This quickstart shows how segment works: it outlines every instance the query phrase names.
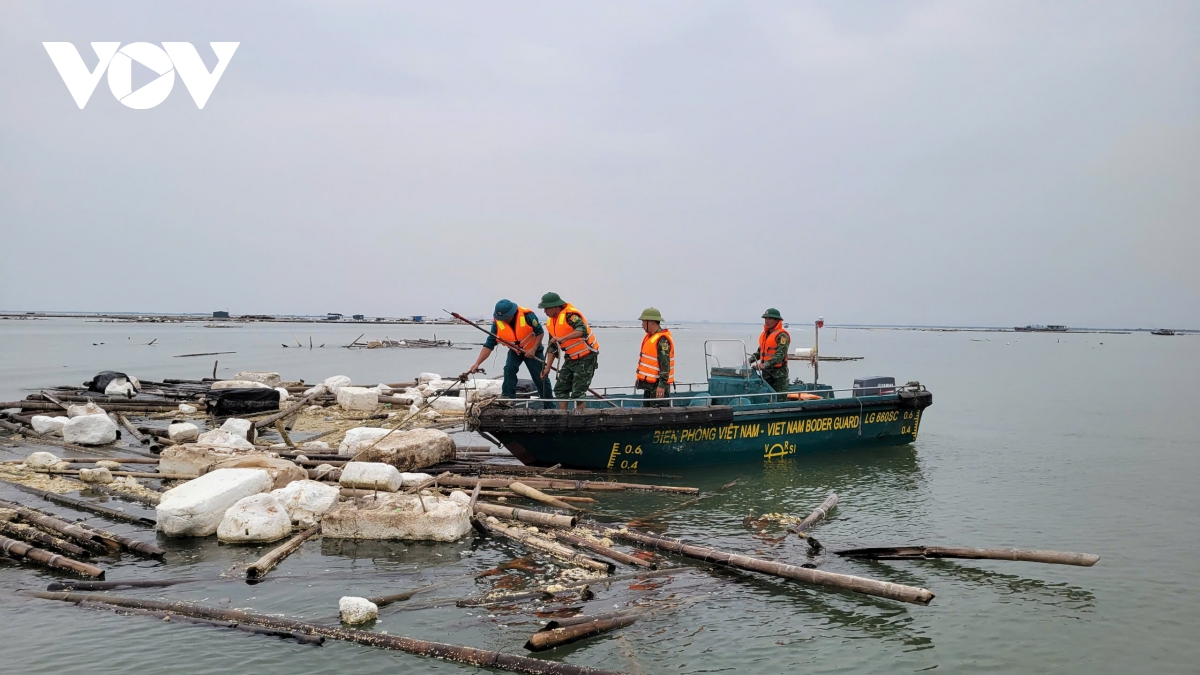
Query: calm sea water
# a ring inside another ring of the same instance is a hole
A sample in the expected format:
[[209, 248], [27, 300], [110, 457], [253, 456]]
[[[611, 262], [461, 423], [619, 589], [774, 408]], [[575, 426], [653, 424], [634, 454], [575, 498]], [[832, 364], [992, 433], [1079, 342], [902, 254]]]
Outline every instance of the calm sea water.
[[[1194, 483], [1200, 478], [1198, 395], [1200, 338], [1192, 336], [1001, 334], [829, 329], [822, 332], [822, 353], [866, 357], [860, 362], [821, 364], [821, 381], [845, 388], [857, 376], [884, 375], [925, 383], [935, 395], [915, 444], [884, 451], [848, 452], [779, 463], [690, 470], [677, 482], [709, 491], [738, 476], [744, 481], [728, 492], [662, 517], [670, 535], [795, 563], [810, 560], [794, 536], [778, 542], [743, 529], [741, 519], [750, 510], [805, 515], [833, 489], [842, 497], [834, 516], [814, 532], [829, 547], [917, 543], [1040, 548], [1093, 552], [1103, 557], [1093, 569], [985, 561], [865, 562], [823, 557], [821, 568], [930, 588], [938, 597], [926, 608], [807, 588], [797, 583], [733, 572], [680, 573], [657, 591], [685, 604], [608, 636], [548, 652], [539, 657], [639, 673], [916, 672], [1197, 672], [1200, 574], [1200, 508]], [[477, 343], [479, 337], [467, 327], [271, 325], [224, 329], [185, 325], [110, 324], [67, 320], [0, 321], [0, 398], [11, 400], [38, 386], [82, 382], [101, 369], [125, 370], [144, 378], [211, 376], [214, 358], [223, 377], [244, 369], [277, 370], [288, 379], [316, 380], [342, 373], [360, 382], [405, 381], [421, 370], [457, 374], [474, 360], [472, 350], [349, 350], [337, 348], [365, 330], [368, 338], [438, 337]], [[333, 642], [317, 648], [207, 628], [178, 626], [12, 596], [14, 589], [43, 587], [57, 576], [0, 562], [0, 660], [6, 672], [368, 673], [473, 671], [463, 666]], [[431, 596], [462, 596], [485, 589], [483, 582], [459, 578], [523, 554], [521, 548], [469, 538], [454, 544], [310, 542], [257, 586], [218, 576], [261, 555], [264, 549], [160, 539], [170, 552], [164, 564], [126, 558], [105, 565], [109, 579], [203, 577], [214, 581], [162, 589], [121, 591], [121, 595], [183, 599], [323, 621], [334, 618], [339, 596], [393, 593], [441, 579], [456, 580]], [[541, 620], [529, 614], [455, 608], [411, 609], [399, 604], [372, 628], [381, 631], [517, 653]], [[675, 327], [681, 379], [702, 379], [704, 339], [755, 339], [757, 327], [712, 324]], [[641, 333], [630, 329], [601, 329], [600, 385], [630, 384]], [[665, 494], [600, 496], [599, 510], [624, 518], [645, 514], [678, 502]], [[602, 612], [646, 593], [616, 583], [587, 606]], [[147, 539], [154, 534], [132, 526], [103, 526]], [[796, 345], [809, 345], [811, 328], [793, 329]], [[326, 349], [284, 349], [294, 337]], [[178, 353], [237, 351], [213, 357], [173, 358]], [[0, 498], [28, 497], [0, 485]], [[810, 379], [808, 366], [793, 364], [793, 374]], [[0, 451], [0, 459], [29, 452], [23, 449]], [[77, 519], [77, 511], [44, 507]], [[486, 364], [497, 375], [501, 361]]]

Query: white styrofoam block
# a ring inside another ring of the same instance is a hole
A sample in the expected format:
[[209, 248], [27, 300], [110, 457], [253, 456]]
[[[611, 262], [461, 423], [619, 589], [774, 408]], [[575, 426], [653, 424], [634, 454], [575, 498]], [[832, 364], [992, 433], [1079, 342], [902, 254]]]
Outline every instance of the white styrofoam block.
[[289, 400], [290, 394], [286, 388], [282, 387], [274, 387], [280, 396], [280, 402], [282, 403]]
[[218, 469], [164, 492], [156, 508], [158, 528], [168, 536], [209, 536], [216, 532], [227, 510], [244, 497], [264, 492], [272, 488], [273, 482], [268, 472], [262, 469]]
[[44, 469], [48, 469], [53, 467], [61, 461], [59, 457], [49, 452], [40, 451], [32, 453], [24, 460], [24, 464], [31, 468]]
[[341, 491], [336, 487], [312, 480], [299, 480], [271, 492], [285, 508], [292, 522], [308, 525], [317, 521], [323, 515], [337, 505]]
[[280, 386], [281, 382], [280, 374], [276, 372], [250, 371], [244, 371], [236, 374], [232, 379], [234, 380], [258, 382], [273, 388]]
[[241, 438], [246, 439], [250, 429], [253, 424], [250, 420], [235, 418], [230, 418], [225, 421], [220, 428], [232, 434]]
[[402, 472], [401, 474], [402, 488], [414, 487], [428, 481], [432, 476], [426, 473], [416, 473]]
[[470, 505], [471, 496], [460, 490], [453, 490], [449, 495], [449, 499], [465, 505]]
[[440, 375], [436, 373], [428, 372], [423, 372], [418, 375], [417, 382], [419, 384], [426, 384], [432, 381], [437, 381], [442, 379]]
[[259, 388], [273, 388], [260, 382], [256, 382], [247, 380], [224, 380], [211, 383], [211, 389], [215, 390], [224, 389]]
[[431, 402], [429, 408], [442, 413], [461, 414], [465, 414], [467, 399], [443, 396]]
[[336, 395], [341, 388], [350, 385], [352, 381], [348, 376], [340, 375], [336, 375], [325, 379], [322, 384], [328, 391], [336, 396]]
[[113, 476], [108, 468], [99, 467], [95, 468], [84, 468], [80, 470], [79, 478], [82, 482], [87, 483], [107, 484], [113, 482]]
[[179, 412], [186, 414], [193, 414], [197, 412], [197, 407], [192, 405], [186, 404], [179, 404]]
[[192, 441], [198, 438], [200, 434], [199, 429], [194, 423], [177, 423], [169, 425], [167, 430], [169, 439], [178, 443]]
[[196, 441], [197, 444], [215, 447], [222, 447], [247, 450], [254, 450], [254, 445], [241, 436], [236, 435], [225, 429], [217, 429], [205, 432], [199, 435]]
[[339, 484], [344, 487], [368, 489], [390, 492], [395, 492], [402, 487], [402, 481], [400, 473], [395, 467], [388, 464], [373, 462], [348, 462], [342, 469]]
[[79, 416], [101, 414], [105, 412], [101, 407], [90, 401], [85, 405], [79, 405], [73, 404], [68, 406], [67, 415], [71, 419]]
[[320, 449], [327, 450], [331, 449], [327, 442], [318, 440], [319, 441], [307, 441], [300, 444], [301, 449], [311, 450]]
[[131, 397], [137, 394], [133, 384], [127, 378], [115, 378], [106, 385], [104, 393], [107, 396], [116, 396]]
[[40, 415], [34, 415], [31, 421], [34, 431], [40, 434], [49, 435], [61, 436], [63, 427], [70, 418], [66, 417], [55, 417]]
[[379, 540], [395, 539], [441, 541], [456, 541], [471, 530], [469, 508], [458, 500], [433, 496], [419, 496], [412, 494], [370, 495], [351, 502], [343, 502], [321, 520], [322, 537]]
[[241, 499], [226, 511], [217, 529], [218, 540], [227, 543], [266, 543], [276, 541], [289, 535], [292, 530], [292, 522], [284, 506], [270, 493], [250, 495]]
[[380, 428], [370, 427], [356, 427], [348, 430], [339, 446], [338, 454], [352, 456], [357, 453], [357, 446], [364, 441], [374, 441], [387, 434], [389, 430]]
[[378, 615], [378, 609], [377, 605], [362, 597], [345, 596], [339, 599], [339, 614], [342, 622], [351, 625], [361, 624], [376, 619]]
[[378, 405], [378, 392], [366, 388], [345, 386], [339, 389], [336, 395], [336, 399], [342, 410], [373, 411]]
[[100, 414], [84, 415], [72, 418], [62, 427], [63, 437], [66, 442], [82, 445], [101, 445], [114, 442], [117, 437], [117, 425], [102, 411]]

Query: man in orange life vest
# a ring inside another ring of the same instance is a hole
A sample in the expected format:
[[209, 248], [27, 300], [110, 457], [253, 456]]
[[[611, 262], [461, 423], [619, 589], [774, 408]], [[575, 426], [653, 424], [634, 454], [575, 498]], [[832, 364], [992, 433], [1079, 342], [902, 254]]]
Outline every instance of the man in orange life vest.
[[477, 372], [480, 366], [491, 354], [498, 343], [497, 338], [517, 347], [510, 347], [503, 372], [502, 397], [515, 399], [518, 371], [523, 363], [533, 379], [539, 398], [549, 398], [549, 388], [545, 379], [540, 375], [544, 361], [542, 338], [544, 331], [534, 311], [517, 305], [509, 300], [503, 299], [495, 305], [493, 326], [476, 361], [467, 372], [472, 373]]
[[[565, 356], [554, 389], [554, 397], [558, 399], [582, 399], [587, 393], [598, 364], [598, 343], [581, 312], [554, 292], [548, 292], [542, 297], [539, 307], [545, 310], [547, 317], [546, 329], [550, 336], [546, 363], [540, 375], [547, 379], [552, 364], [561, 350]], [[560, 400], [559, 407], [567, 410], [567, 403]], [[576, 401], [576, 408], [584, 407], [583, 401]]]
[[658, 309], [651, 307], [644, 310], [639, 318], [646, 334], [642, 342], [636, 374], [636, 388], [644, 391], [644, 407], [658, 407], [669, 406], [670, 385], [674, 384], [674, 345], [670, 331], [662, 328], [662, 316]]
[[776, 391], [786, 391], [789, 386], [789, 374], [787, 362], [787, 356], [790, 344], [790, 334], [783, 327], [780, 312], [774, 308], [769, 308], [762, 317], [764, 321], [764, 329], [759, 338], [759, 348], [751, 357], [753, 368], [760, 370], [765, 381]]

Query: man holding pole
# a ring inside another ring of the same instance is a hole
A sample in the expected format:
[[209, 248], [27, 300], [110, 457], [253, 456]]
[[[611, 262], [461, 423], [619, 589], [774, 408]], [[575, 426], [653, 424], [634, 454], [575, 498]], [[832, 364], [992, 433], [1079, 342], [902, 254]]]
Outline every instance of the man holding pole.
[[[565, 355], [554, 389], [554, 397], [558, 399], [582, 399], [588, 391], [598, 365], [598, 343], [581, 312], [554, 292], [548, 292], [542, 297], [539, 307], [545, 310], [547, 317], [546, 329], [550, 336], [546, 363], [540, 374], [546, 379], [560, 351]], [[567, 403], [560, 400], [559, 407], [567, 410]], [[582, 401], [576, 401], [576, 408], [584, 407]]]
[[502, 396], [506, 398], [515, 398], [518, 372], [523, 363], [532, 378], [539, 397], [544, 399], [551, 397], [547, 381], [541, 374], [545, 359], [542, 341], [544, 331], [534, 311], [520, 306], [507, 299], [501, 299], [495, 306], [491, 331], [482, 348], [476, 361], [466, 373], [477, 373], [481, 364], [490, 356], [497, 345], [502, 343], [509, 348], [503, 373]]
[[783, 328], [781, 314], [776, 308], [769, 308], [763, 313], [764, 328], [759, 338], [759, 349], [751, 356], [752, 368], [761, 371], [763, 379], [777, 392], [786, 391], [789, 386], [789, 376], [787, 357], [790, 344], [790, 334]]

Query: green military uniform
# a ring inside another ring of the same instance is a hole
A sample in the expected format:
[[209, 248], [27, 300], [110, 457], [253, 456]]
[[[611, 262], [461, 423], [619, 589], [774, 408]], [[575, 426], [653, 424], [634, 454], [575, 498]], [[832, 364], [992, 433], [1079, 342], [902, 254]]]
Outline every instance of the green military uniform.
[[[775, 391], [780, 392], [788, 390], [790, 382], [787, 360], [790, 344], [790, 339], [787, 333], [783, 332], [777, 338], [777, 347], [772, 357], [764, 363], [761, 372], [763, 378]], [[781, 319], [778, 310], [770, 309], [764, 314], [763, 318], [770, 318]], [[751, 357], [751, 361], [758, 361], [762, 355], [757, 349]]]
[[[666, 340], [660, 339], [657, 343], [657, 357], [659, 369], [659, 375], [656, 382], [650, 382], [639, 380], [635, 385], [636, 389], [644, 391], [644, 399], [657, 399], [653, 401], [648, 400], [642, 404], [647, 407], [660, 407], [669, 406], [670, 390], [669, 380], [670, 372], [670, 343]], [[664, 393], [664, 397], [658, 400], [656, 391], [661, 382]]]
[[[598, 353], [593, 352], [586, 356], [575, 359], [565, 358], [559, 369], [558, 377], [554, 387], [554, 397], [558, 399], [570, 398], [575, 399], [582, 398], [588, 393], [588, 389], [598, 366]], [[570, 314], [566, 320], [571, 327], [581, 333], [581, 338], [587, 338], [589, 330], [583, 319], [575, 314]], [[555, 343], [550, 343], [548, 355], [551, 359], [559, 352], [559, 346]]]

